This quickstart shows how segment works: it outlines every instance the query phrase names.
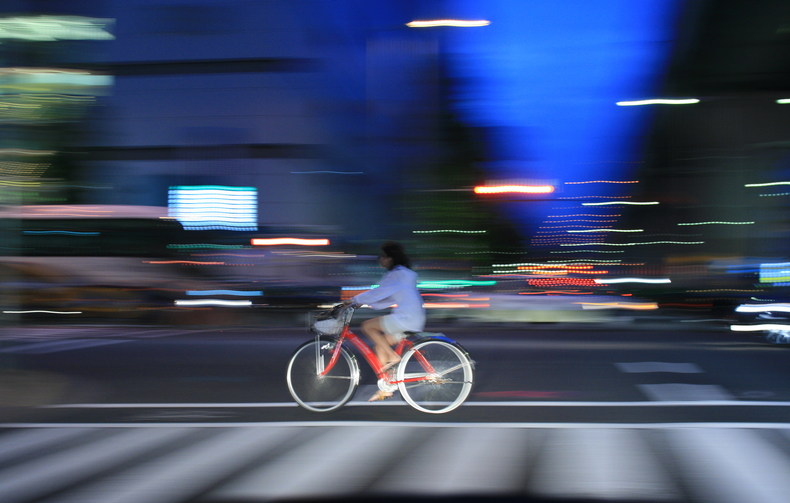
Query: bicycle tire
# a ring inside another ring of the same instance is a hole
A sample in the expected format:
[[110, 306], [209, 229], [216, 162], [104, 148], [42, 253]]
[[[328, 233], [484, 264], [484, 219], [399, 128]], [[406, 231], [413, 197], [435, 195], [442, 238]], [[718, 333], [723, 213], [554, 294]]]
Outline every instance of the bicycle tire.
[[335, 348], [336, 340], [323, 337], [320, 341], [308, 341], [296, 349], [289, 361], [287, 372], [287, 383], [290, 394], [301, 407], [314, 412], [329, 412], [342, 406], [352, 398], [359, 383], [359, 367], [355, 357], [344, 348], [340, 347], [340, 354], [334, 366], [329, 373], [323, 376], [318, 375], [316, 368], [316, 344], [320, 346], [320, 356], [323, 360], [324, 364], [328, 363]]
[[[474, 378], [473, 363], [466, 351], [457, 344], [443, 340], [433, 339], [419, 342], [405, 353], [398, 367], [396, 377], [401, 395], [408, 404], [419, 411], [436, 414], [450, 412], [462, 404], [470, 394]], [[421, 361], [424, 357], [435, 372], [429, 372]]]

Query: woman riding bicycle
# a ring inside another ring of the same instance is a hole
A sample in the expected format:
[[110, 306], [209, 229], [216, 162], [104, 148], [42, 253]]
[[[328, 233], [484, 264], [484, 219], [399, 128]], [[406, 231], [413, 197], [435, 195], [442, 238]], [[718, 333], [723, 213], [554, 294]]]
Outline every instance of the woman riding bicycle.
[[[390, 369], [400, 361], [401, 357], [393, 350], [393, 346], [406, 336], [405, 332], [409, 331], [418, 332], [424, 329], [426, 318], [421, 296], [417, 288], [417, 275], [411, 268], [411, 263], [402, 246], [395, 242], [385, 242], [381, 247], [381, 252], [378, 263], [388, 271], [381, 279], [378, 287], [361, 293], [346, 301], [346, 304], [368, 305], [375, 309], [384, 309], [394, 305], [392, 313], [364, 321], [361, 326], [362, 332], [374, 343], [376, 356], [384, 370]], [[379, 390], [369, 401], [382, 400], [391, 397], [392, 393]]]

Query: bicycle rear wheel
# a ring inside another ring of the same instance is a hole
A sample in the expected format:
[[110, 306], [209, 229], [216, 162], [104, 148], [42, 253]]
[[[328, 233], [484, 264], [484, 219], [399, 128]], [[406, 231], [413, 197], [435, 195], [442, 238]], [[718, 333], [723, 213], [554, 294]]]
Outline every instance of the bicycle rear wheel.
[[350, 400], [359, 383], [359, 368], [355, 357], [343, 348], [339, 349], [340, 353], [334, 365], [329, 372], [324, 375], [320, 375], [317, 364], [323, 369], [328, 365], [337, 345], [334, 340], [327, 339], [318, 341], [309, 341], [300, 346], [294, 353], [289, 362], [287, 372], [287, 381], [289, 392], [297, 403], [304, 408], [316, 412], [327, 412], [339, 408]]
[[403, 357], [397, 371], [397, 378], [399, 390], [406, 402], [416, 409], [428, 413], [445, 413], [453, 410], [463, 403], [471, 391], [473, 380], [473, 363], [466, 352], [456, 344], [441, 340], [428, 340], [416, 344]]

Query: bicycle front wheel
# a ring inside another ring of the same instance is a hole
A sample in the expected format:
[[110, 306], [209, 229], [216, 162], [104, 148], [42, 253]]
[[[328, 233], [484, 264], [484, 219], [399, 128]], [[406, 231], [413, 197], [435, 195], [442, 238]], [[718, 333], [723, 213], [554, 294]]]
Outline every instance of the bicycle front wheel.
[[[350, 400], [359, 383], [359, 368], [355, 357], [343, 348], [336, 348], [336, 341], [327, 339], [318, 341], [311, 341], [304, 344], [296, 350], [290, 360], [287, 371], [287, 381], [289, 392], [297, 403], [304, 408], [316, 412], [326, 412], [334, 410], [342, 406]], [[331, 369], [322, 376], [321, 373], [329, 364], [336, 349], [340, 352], [336, 361]]]
[[465, 351], [457, 345], [443, 340], [428, 340], [417, 344], [404, 355], [398, 367], [397, 376], [399, 390], [407, 403], [417, 410], [428, 413], [445, 413], [453, 410], [463, 403], [471, 391], [473, 380], [473, 363]]

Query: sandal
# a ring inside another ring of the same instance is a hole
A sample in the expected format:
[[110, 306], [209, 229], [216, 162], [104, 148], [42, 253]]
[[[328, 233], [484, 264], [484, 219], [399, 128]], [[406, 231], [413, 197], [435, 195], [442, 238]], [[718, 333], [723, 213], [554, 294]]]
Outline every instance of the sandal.
[[393, 395], [393, 393], [380, 390], [378, 390], [374, 395], [369, 398], [368, 402], [380, 401], [391, 398]]

